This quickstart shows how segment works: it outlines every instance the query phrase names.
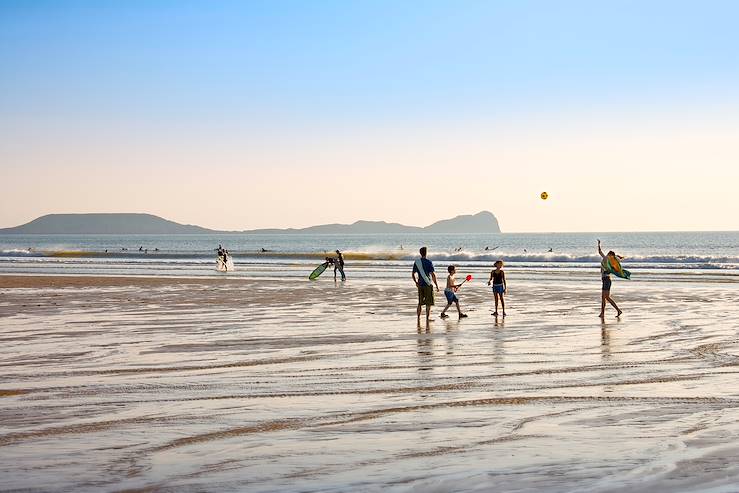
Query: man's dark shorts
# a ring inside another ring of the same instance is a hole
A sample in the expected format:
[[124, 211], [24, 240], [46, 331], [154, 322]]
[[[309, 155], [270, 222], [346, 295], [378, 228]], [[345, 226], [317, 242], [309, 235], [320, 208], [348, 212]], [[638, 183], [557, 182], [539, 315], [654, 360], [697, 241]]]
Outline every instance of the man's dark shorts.
[[419, 304], [429, 306], [434, 305], [434, 292], [432, 286], [418, 286], [418, 296]]

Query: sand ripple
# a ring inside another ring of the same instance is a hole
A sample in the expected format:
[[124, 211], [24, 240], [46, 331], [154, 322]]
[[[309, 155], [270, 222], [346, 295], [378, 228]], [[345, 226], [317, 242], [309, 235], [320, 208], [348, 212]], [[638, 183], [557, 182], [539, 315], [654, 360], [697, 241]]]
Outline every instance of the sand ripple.
[[229, 280], [54, 279], [48, 282], [25, 279], [16, 287], [7, 279], [0, 283], [0, 348], [0, 490], [255, 491], [470, 491], [505, 490], [528, 491], [632, 491], [725, 489], [738, 482], [739, 392], [735, 384], [739, 359], [739, 295], [734, 284], [617, 283], [615, 293], [628, 312], [622, 320], [597, 320], [598, 280], [589, 285], [567, 282], [518, 284], [510, 295], [511, 316], [504, 320], [490, 317], [488, 291], [479, 286], [460, 293], [470, 319], [435, 321], [430, 331], [415, 329], [414, 291], [393, 282], [347, 284]]

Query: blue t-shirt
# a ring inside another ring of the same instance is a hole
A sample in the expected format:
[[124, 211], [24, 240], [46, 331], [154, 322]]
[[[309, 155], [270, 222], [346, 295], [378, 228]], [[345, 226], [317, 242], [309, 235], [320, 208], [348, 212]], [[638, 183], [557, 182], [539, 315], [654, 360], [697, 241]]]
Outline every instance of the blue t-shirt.
[[[432, 262], [426, 258], [422, 258], [421, 260], [426, 274], [431, 281], [431, 273], [434, 272], [434, 268]], [[419, 272], [419, 285], [422, 287], [426, 286], [430, 286], [430, 284], [427, 284]], [[413, 268], [413, 272], [416, 273], [418, 272], [417, 264], [414, 261]]]

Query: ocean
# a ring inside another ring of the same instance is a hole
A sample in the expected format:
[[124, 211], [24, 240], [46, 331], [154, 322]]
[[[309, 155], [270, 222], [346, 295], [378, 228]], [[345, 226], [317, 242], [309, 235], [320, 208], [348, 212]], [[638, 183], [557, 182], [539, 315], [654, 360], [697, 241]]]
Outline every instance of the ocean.
[[[191, 235], [0, 235], [0, 274], [21, 274], [206, 277], [305, 278], [323, 258], [339, 249], [345, 254], [349, 278], [391, 278], [406, 277], [412, 259], [416, 257], [420, 246], [428, 246], [430, 258], [442, 268], [452, 263], [466, 271], [480, 274], [488, 271], [495, 260], [503, 259], [507, 269], [527, 278], [564, 277], [576, 279], [591, 277], [599, 263], [595, 240], [601, 238], [604, 250], [613, 250], [627, 258], [623, 264], [639, 278], [655, 280], [694, 279], [733, 282], [739, 281], [739, 232], [628, 232], [624, 233], [419, 234], [363, 235], [239, 234]], [[233, 272], [217, 273], [215, 250], [220, 243], [233, 255], [236, 268]]]

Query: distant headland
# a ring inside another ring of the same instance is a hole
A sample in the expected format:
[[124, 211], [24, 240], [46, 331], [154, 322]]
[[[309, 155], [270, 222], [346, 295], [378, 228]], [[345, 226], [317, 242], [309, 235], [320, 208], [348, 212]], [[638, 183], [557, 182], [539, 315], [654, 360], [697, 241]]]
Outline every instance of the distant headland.
[[28, 223], [15, 227], [0, 229], [0, 234], [40, 234], [44, 235], [67, 234], [229, 234], [237, 233], [258, 234], [375, 234], [420, 233], [501, 233], [497, 219], [491, 212], [483, 211], [473, 215], [460, 215], [450, 219], [441, 220], [424, 227], [409, 226], [381, 221], [358, 221], [351, 224], [327, 224], [295, 229], [262, 229], [238, 231], [220, 231], [193, 225], [180, 224], [151, 214], [135, 213], [94, 213], [72, 214], [51, 214], [42, 216]]

